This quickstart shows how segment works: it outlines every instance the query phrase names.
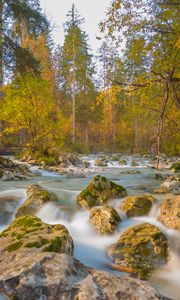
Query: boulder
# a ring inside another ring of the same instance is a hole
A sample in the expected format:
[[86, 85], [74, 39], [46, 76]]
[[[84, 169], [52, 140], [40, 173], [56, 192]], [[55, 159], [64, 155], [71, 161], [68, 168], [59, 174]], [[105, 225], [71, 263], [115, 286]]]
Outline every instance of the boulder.
[[20, 180], [25, 180], [27, 179], [26, 176], [31, 176], [32, 174], [28, 167], [26, 165], [22, 164], [17, 164], [13, 162], [13, 161], [9, 159], [4, 157], [0, 157], [0, 179], [3, 181]]
[[108, 248], [108, 254], [111, 259], [121, 268], [128, 268], [133, 273], [137, 274], [137, 276], [143, 279], [147, 279], [153, 269], [158, 266], [162, 265], [166, 263], [168, 259], [168, 245], [166, 237], [163, 234], [158, 228], [152, 225], [144, 223], [144, 224], [137, 225], [128, 229], [122, 234], [117, 242]]
[[174, 171], [174, 173], [176, 173], [180, 172], [180, 161], [176, 161], [178, 162], [173, 163], [170, 168], [170, 169]]
[[158, 217], [158, 220], [163, 223], [167, 226], [173, 229], [180, 230], [180, 196], [177, 196], [177, 197], [164, 200], [160, 207], [160, 213]]
[[125, 170], [120, 173], [121, 174], [131, 175], [138, 174], [143, 174], [138, 170]]
[[134, 166], [135, 167], [139, 165], [139, 164], [136, 160], [132, 160], [131, 162], [131, 166]]
[[111, 161], [119, 161], [119, 155], [115, 154], [113, 154], [110, 158]]
[[120, 165], [127, 165], [127, 161], [124, 159], [120, 159], [119, 162]]
[[94, 270], [87, 268], [71, 256], [65, 254], [53, 253], [35, 253], [33, 255], [26, 250], [21, 256], [17, 253], [10, 255], [3, 260], [1, 258], [0, 273], [0, 296], [4, 300], [14, 299], [23, 300], [73, 300], [77, 299], [86, 300], [119, 300], [117, 299], [126, 300], [168, 300], [168, 298], [161, 296], [154, 287], [144, 281], [126, 276], [115, 276], [108, 272]]
[[103, 167], [107, 167], [108, 165], [108, 161], [109, 163], [108, 159], [107, 159], [103, 157], [104, 158], [99, 158], [95, 160], [94, 165], [95, 163], [95, 166]]
[[160, 189], [166, 193], [172, 193], [176, 195], [179, 195], [180, 193], [180, 175], [173, 175], [175, 176], [171, 176], [168, 178], [161, 184]]
[[4, 224], [6, 224], [10, 221], [14, 214], [14, 213], [18, 206], [18, 198], [11, 196], [1, 196], [0, 199], [0, 226]]
[[49, 225], [42, 222], [39, 218], [32, 216], [21, 216], [13, 221], [0, 235], [0, 256], [2, 257], [8, 253], [19, 251], [26, 249], [31, 249], [36, 252], [54, 252], [72, 254], [73, 252], [73, 243], [72, 239], [69, 234], [68, 230], [64, 226], [59, 224], [57, 225]]
[[38, 210], [42, 208], [42, 206], [46, 204], [48, 202], [53, 201], [51, 202], [56, 202], [57, 200], [56, 196], [52, 193], [39, 186], [40, 185], [33, 184], [27, 188], [27, 192], [26, 192], [28, 197], [27, 198], [24, 202], [18, 209], [16, 213], [16, 217], [18, 217], [24, 215], [34, 215]]
[[90, 162], [86, 160], [83, 160], [82, 163], [85, 168], [91, 167], [90, 166]]
[[108, 199], [118, 197], [122, 197], [127, 195], [127, 192], [125, 188], [109, 180], [105, 177], [98, 175], [96, 175], [84, 190], [79, 194], [77, 198], [77, 202], [78, 206], [83, 208], [85, 209], [89, 209], [95, 206], [100, 205], [104, 205], [107, 203]]
[[128, 217], [132, 217], [141, 216], [149, 213], [150, 210], [152, 206], [153, 202], [157, 201], [156, 200], [153, 196], [144, 194], [146, 195], [130, 196], [126, 197], [123, 201], [120, 208], [121, 208], [123, 212], [125, 212]]
[[91, 210], [90, 215], [90, 223], [98, 233], [103, 234], [112, 234], [116, 229], [118, 225], [121, 220], [118, 213], [117, 212], [113, 207], [109, 206], [103, 206], [101, 207], [95, 208]]

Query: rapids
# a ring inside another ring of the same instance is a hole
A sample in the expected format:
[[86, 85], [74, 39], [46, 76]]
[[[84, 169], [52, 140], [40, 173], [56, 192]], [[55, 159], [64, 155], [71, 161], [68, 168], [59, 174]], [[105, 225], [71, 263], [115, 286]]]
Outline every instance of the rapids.
[[[106, 248], [117, 240], [122, 232], [130, 226], [146, 222], [150, 223], [158, 227], [166, 236], [169, 242], [170, 248], [170, 258], [167, 264], [163, 267], [156, 269], [149, 280], [152, 284], [158, 288], [161, 293], [175, 300], [179, 300], [180, 290], [180, 233], [174, 230], [169, 229], [156, 220], [161, 202], [170, 195], [153, 195], [159, 200], [153, 206], [148, 216], [127, 219], [119, 207], [123, 199], [114, 199], [110, 200], [109, 204], [115, 207], [120, 215], [122, 220], [116, 233], [110, 236], [98, 236], [90, 226], [88, 222], [89, 215], [89, 211], [77, 211], [75, 200], [80, 191], [85, 188], [91, 179], [96, 174], [102, 174], [111, 180], [124, 186], [127, 190], [129, 195], [134, 195], [152, 192], [156, 187], [157, 189], [162, 182], [155, 179], [155, 174], [158, 171], [148, 167], [150, 164], [147, 159], [138, 159], [138, 167], [131, 167], [132, 157], [126, 157], [127, 161], [127, 165], [119, 165], [118, 162], [110, 162], [107, 167], [100, 168], [94, 165], [95, 155], [81, 157], [82, 159], [90, 161], [90, 169], [86, 169], [85, 178], [69, 178], [64, 174], [62, 175], [57, 173], [39, 169], [35, 166], [30, 166], [31, 171], [37, 175], [25, 181], [0, 182], [0, 200], [6, 201], [6, 197], [12, 197], [17, 204], [12, 207], [13, 211], [12, 216], [9, 222], [13, 219], [17, 208], [24, 202], [26, 187], [32, 183], [36, 183], [56, 194], [59, 201], [59, 205], [50, 203], [46, 204], [37, 214], [44, 222], [51, 224], [64, 224], [68, 229], [74, 241], [74, 256], [80, 261], [88, 266], [107, 271], [112, 272], [118, 275], [124, 274], [117, 271], [113, 271], [109, 269], [108, 265], [110, 261], [106, 255]], [[126, 174], [120, 173], [125, 170], [139, 170], [142, 174]], [[7, 224], [0, 224], [0, 231], [6, 228]], [[168, 174], [168, 169], [163, 169], [161, 174]]]

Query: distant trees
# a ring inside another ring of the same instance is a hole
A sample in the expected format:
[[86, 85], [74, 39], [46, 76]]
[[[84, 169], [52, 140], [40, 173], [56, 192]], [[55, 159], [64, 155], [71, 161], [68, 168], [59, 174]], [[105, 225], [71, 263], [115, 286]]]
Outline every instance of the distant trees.
[[20, 73], [24, 73], [27, 71], [27, 67], [38, 72], [39, 70], [39, 65], [38, 60], [34, 58], [31, 52], [28, 47], [22, 47], [22, 38], [24, 33], [28, 33], [32, 37], [37, 37], [41, 34], [46, 32], [47, 33], [49, 26], [48, 22], [46, 18], [42, 13], [39, 2], [39, 0], [2, 0], [0, 6], [0, 87], [2, 87], [3, 81], [3, 74], [5, 71], [5, 77], [9, 79], [12, 72]]
[[180, 84], [179, 63], [180, 37], [179, 26], [179, 8], [178, 3], [161, 0], [157, 2], [153, 1], [114, 0], [107, 12], [107, 19], [100, 25], [104, 35], [101, 46], [97, 55], [93, 57], [89, 48], [87, 35], [83, 28], [83, 21], [73, 5], [67, 16], [67, 20], [64, 25], [65, 37], [63, 45], [51, 48], [49, 41], [49, 25], [45, 17], [41, 12], [38, 0], [26, 0], [18, 1], [4, 0], [0, 8], [2, 20], [1, 27], [1, 72], [9, 83], [4, 85], [3, 92], [3, 98], [0, 103], [0, 118], [3, 122], [3, 131], [2, 136], [4, 140], [9, 136], [9, 141], [27, 148], [31, 152], [46, 155], [54, 153], [58, 155], [60, 150], [84, 152], [98, 151], [113, 152], [143, 152], [151, 151], [158, 154], [158, 162], [160, 150], [174, 155], [180, 151], [180, 129], [179, 90]]

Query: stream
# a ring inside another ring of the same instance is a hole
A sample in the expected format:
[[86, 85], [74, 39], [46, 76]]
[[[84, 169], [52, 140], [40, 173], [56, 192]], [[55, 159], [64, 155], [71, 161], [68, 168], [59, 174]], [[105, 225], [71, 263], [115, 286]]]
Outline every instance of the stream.
[[[86, 171], [85, 178], [74, 178], [69, 177], [65, 174], [62, 175], [44, 170], [39, 170], [37, 166], [30, 166], [31, 171], [37, 175], [25, 181], [5, 181], [0, 183], [0, 199], [13, 199], [13, 204], [7, 202], [7, 205], [11, 205], [11, 208], [14, 213], [7, 223], [0, 220], [0, 231], [6, 228], [9, 223], [13, 220], [16, 210], [23, 202], [26, 197], [26, 187], [34, 183], [38, 184], [52, 192], [58, 197], [59, 205], [51, 203], [46, 204], [36, 215], [45, 222], [51, 224], [62, 224], [66, 226], [72, 236], [74, 243], [74, 257], [87, 266], [102, 270], [108, 271], [118, 275], [124, 274], [117, 271], [110, 270], [107, 264], [111, 262], [106, 255], [105, 249], [117, 240], [122, 232], [131, 226], [146, 222], [150, 223], [158, 227], [166, 236], [169, 242], [170, 248], [169, 254], [170, 258], [166, 265], [154, 271], [149, 281], [153, 285], [163, 294], [175, 300], [180, 300], [180, 233], [166, 227], [161, 223], [156, 220], [161, 202], [170, 196], [168, 194], [162, 195], [158, 194], [153, 196], [159, 201], [152, 207], [149, 215], [129, 219], [120, 211], [119, 207], [123, 199], [113, 199], [108, 202], [111, 205], [118, 211], [122, 220], [116, 233], [110, 236], [98, 236], [88, 223], [89, 211], [77, 211], [76, 204], [76, 197], [87, 185], [93, 176], [97, 174], [102, 174], [114, 182], [123, 186], [127, 189], [128, 195], [137, 195], [146, 193], [150, 193], [161, 184], [161, 181], [155, 179], [156, 170], [148, 167], [150, 161], [138, 158], [138, 166], [134, 167], [130, 166], [132, 158], [126, 156], [128, 163], [127, 165], [119, 165], [118, 162], [110, 162], [107, 167], [95, 167], [94, 162], [96, 156], [91, 155], [82, 158], [90, 162], [90, 166]], [[120, 172], [129, 170], [138, 170], [142, 174], [124, 174]], [[164, 168], [160, 174], [169, 174], [169, 170]]]

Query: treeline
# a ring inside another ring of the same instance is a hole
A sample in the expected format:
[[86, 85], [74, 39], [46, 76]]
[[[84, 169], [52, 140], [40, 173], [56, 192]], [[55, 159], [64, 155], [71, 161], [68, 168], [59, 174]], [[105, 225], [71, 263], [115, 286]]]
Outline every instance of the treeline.
[[87, 34], [83, 29], [83, 21], [73, 5], [67, 16], [67, 20], [64, 26], [65, 34], [64, 45], [55, 47], [51, 38], [51, 25], [41, 10], [39, 0], [27, 0], [21, 1], [4, 0], [0, 6], [1, 24], [1, 35], [0, 78], [1, 90], [0, 95], [1, 147], [20, 147], [27, 152], [45, 156], [53, 155], [62, 151], [74, 151], [84, 153], [97, 151], [112, 152], [151, 152], [156, 153], [165, 152], [171, 155], [178, 154], [180, 150], [180, 97], [179, 93], [180, 81], [180, 17], [180, 6], [178, 0], [172, 3], [166, 0], [154, 1], [149, 1], [114, 0], [107, 12], [106, 19], [100, 25], [100, 37], [102, 44], [98, 52], [93, 56], [89, 46]]

